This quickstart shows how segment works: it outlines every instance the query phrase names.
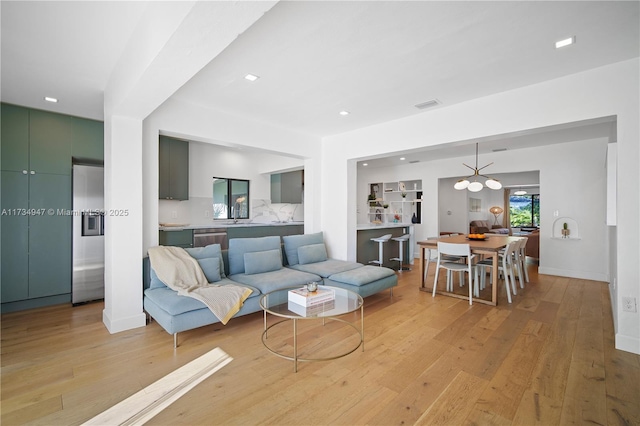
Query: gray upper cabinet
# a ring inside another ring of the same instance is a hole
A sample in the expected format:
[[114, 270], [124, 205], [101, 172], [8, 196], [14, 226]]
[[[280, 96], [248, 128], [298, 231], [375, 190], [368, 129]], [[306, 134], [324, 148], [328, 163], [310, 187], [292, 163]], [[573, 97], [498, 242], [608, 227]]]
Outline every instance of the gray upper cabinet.
[[304, 179], [304, 171], [303, 170], [271, 175], [271, 203], [292, 203], [299, 204], [303, 202]]
[[169, 200], [187, 200], [189, 197], [189, 142], [164, 136], [159, 136], [159, 198]]

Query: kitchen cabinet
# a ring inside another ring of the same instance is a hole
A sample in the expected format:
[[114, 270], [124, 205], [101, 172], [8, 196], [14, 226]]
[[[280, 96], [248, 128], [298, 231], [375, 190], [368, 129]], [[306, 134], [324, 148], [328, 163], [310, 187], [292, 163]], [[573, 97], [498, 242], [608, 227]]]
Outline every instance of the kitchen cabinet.
[[159, 230], [159, 245], [168, 246], [176, 246], [180, 247], [185, 248], [193, 247], [193, 231], [190, 229], [186, 229], [182, 230], [167, 231]]
[[188, 200], [189, 196], [189, 142], [164, 136], [160, 136], [159, 141], [159, 198], [169, 200]]
[[250, 238], [270, 236], [283, 236], [304, 234], [304, 224], [297, 224], [295, 225], [283, 225], [271, 226], [267, 225], [263, 226], [255, 226], [257, 225], [242, 227], [243, 226], [233, 227], [229, 227], [227, 230], [228, 239], [230, 240], [234, 238]]
[[[72, 145], [83, 139], [83, 132], [78, 130], [78, 124], [83, 123], [83, 119], [5, 104], [1, 104], [2, 134], [2, 176], [0, 206], [2, 212], [1, 235], [2, 247], [0, 285], [3, 312], [70, 301], [72, 260], [72, 232], [71, 228], [72, 190], [71, 179]], [[97, 127], [92, 121], [91, 126]]]
[[77, 118], [73, 117], [73, 123], [74, 135], [72, 145], [72, 156], [74, 160], [83, 163], [104, 162], [104, 126], [103, 122], [92, 120]]
[[299, 204], [303, 202], [304, 176], [304, 171], [302, 170], [271, 175], [271, 203], [286, 203]]

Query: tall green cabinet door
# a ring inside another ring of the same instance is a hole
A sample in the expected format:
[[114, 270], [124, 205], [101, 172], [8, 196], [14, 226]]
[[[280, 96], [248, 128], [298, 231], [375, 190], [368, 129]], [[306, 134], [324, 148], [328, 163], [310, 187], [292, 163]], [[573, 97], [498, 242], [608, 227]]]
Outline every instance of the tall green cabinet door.
[[74, 118], [73, 117], [36, 110], [30, 110], [30, 123], [29, 132], [30, 142], [29, 147], [30, 151], [30, 172], [37, 173], [46, 173], [71, 175], [71, 166], [72, 164], [71, 145], [72, 147]]
[[47, 212], [43, 215], [31, 216], [29, 224], [29, 298], [66, 294], [71, 292], [72, 245], [72, 216], [64, 213], [70, 212], [72, 206], [71, 193], [71, 177], [63, 175], [43, 174], [30, 175], [30, 204], [32, 208], [44, 208]]
[[1, 170], [21, 171], [29, 169], [29, 109], [2, 103], [1, 106], [1, 145], [2, 155]]
[[1, 244], [2, 248], [1, 265], [0, 298], [2, 303], [28, 299], [28, 269], [29, 265], [28, 254], [28, 216], [18, 209], [28, 209], [28, 193], [29, 177], [21, 172], [1, 171], [2, 180], [1, 187], [2, 192], [1, 205], [2, 212], [1, 225]]

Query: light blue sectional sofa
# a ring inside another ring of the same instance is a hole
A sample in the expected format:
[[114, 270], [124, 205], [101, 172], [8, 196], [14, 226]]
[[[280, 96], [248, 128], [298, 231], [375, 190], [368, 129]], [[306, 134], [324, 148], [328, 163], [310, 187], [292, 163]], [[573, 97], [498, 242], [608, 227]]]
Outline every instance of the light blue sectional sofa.
[[[328, 259], [322, 233], [281, 237], [284, 245], [278, 236], [255, 238], [244, 238], [230, 239], [228, 252], [222, 252], [219, 243], [202, 248], [189, 248], [185, 250], [198, 261], [209, 282], [219, 285], [233, 284], [245, 286], [253, 291], [235, 317], [260, 311], [259, 300], [261, 295], [279, 289], [302, 286], [311, 281], [349, 289], [365, 297], [397, 285], [397, 277], [392, 269], [373, 266], [365, 266], [360, 263]], [[192, 298], [180, 296], [161, 281], [145, 259], [145, 268], [148, 272], [144, 292], [144, 310], [170, 334], [174, 335], [174, 347], [178, 347], [177, 334], [183, 331], [220, 322], [202, 302]]]

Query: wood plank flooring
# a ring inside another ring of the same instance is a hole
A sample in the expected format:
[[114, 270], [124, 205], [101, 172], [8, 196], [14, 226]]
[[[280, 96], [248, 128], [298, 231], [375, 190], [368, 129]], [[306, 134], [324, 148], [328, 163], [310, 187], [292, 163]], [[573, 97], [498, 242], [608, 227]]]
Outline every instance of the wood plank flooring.
[[[349, 425], [466, 424], [545, 425], [587, 424], [640, 425], [640, 356], [615, 350], [609, 295], [606, 283], [540, 275], [535, 264], [529, 264], [531, 282], [508, 304], [501, 293], [498, 307], [475, 304], [470, 307], [466, 301], [419, 291], [418, 269], [399, 274], [399, 284], [390, 299], [388, 290], [365, 299], [365, 349], [333, 361], [300, 363], [295, 374], [291, 362], [270, 354], [261, 344], [263, 321], [261, 312], [235, 319], [224, 326], [218, 324], [179, 334], [180, 346], [174, 351], [172, 337], [154, 322], [143, 328], [110, 335], [102, 323], [102, 302], [73, 307], [58, 306], [1, 315], [1, 425], [78, 425], [218, 346], [235, 359], [154, 418], [148, 424], [166, 425], [327, 424]], [[338, 322], [301, 321], [299, 328], [300, 354], [328, 356], [353, 343], [354, 329]], [[292, 349], [291, 327], [285, 323], [270, 330], [270, 343], [286, 351]], [[356, 313], [347, 319], [358, 321]]]

